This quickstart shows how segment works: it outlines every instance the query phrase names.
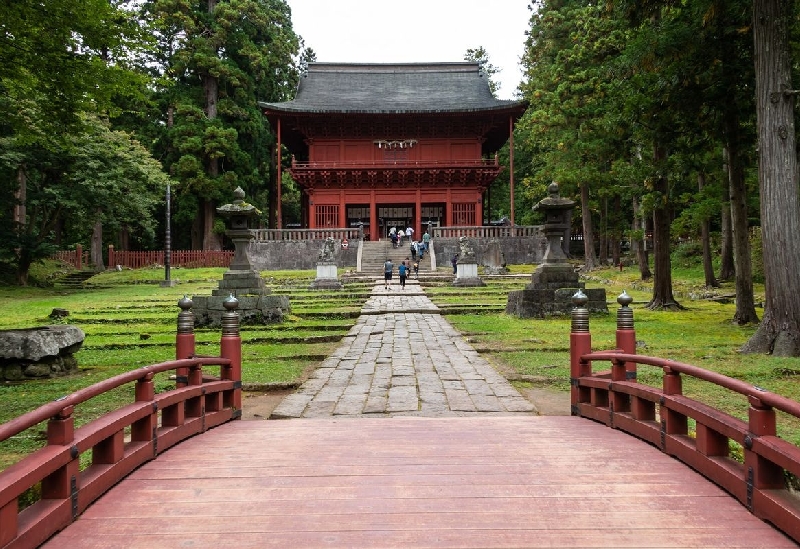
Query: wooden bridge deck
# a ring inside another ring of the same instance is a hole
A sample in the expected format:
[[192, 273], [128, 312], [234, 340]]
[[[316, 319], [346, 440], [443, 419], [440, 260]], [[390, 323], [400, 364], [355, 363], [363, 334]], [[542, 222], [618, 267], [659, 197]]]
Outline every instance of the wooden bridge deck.
[[641, 441], [583, 418], [484, 415], [453, 418], [410, 417], [239, 421], [223, 425], [172, 448], [119, 483], [73, 523], [44, 546], [50, 549], [119, 548], [409, 547], [726, 547], [769, 548], [798, 547], [790, 539], [755, 517], [729, 495], [681, 463]]

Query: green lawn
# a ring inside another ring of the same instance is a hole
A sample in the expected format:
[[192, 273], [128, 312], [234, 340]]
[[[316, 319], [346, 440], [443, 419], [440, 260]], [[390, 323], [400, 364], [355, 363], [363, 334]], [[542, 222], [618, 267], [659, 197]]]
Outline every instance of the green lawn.
[[[67, 321], [82, 328], [88, 336], [78, 356], [80, 370], [78, 375], [50, 380], [0, 385], [0, 423], [28, 410], [129, 369], [172, 359], [179, 300], [183, 295], [208, 294], [222, 276], [224, 269], [174, 269], [172, 279], [180, 281], [174, 288], [159, 287], [164, 272], [157, 269], [101, 273], [88, 281], [93, 288], [78, 291], [0, 286], [1, 328], [20, 328], [52, 323], [48, 315], [55, 306], [71, 311]], [[591, 317], [592, 347], [598, 350], [614, 347], [616, 297], [625, 289], [634, 299], [633, 309], [640, 353], [690, 363], [737, 378], [800, 401], [800, 359], [745, 355], [737, 351], [756, 328], [731, 324], [734, 303], [694, 298], [706, 294], [696, 269], [676, 270], [674, 274], [676, 296], [686, 310], [675, 312], [650, 311], [644, 308], [652, 289], [638, 279], [638, 271], [609, 269], [592, 272], [586, 279], [587, 286], [606, 288], [611, 314]], [[487, 287], [463, 289], [445, 285], [429, 286], [425, 291], [476, 349], [505, 372], [554, 391], [569, 390], [569, 318], [519, 319], [503, 314], [508, 292], [526, 286], [528, 276], [488, 279]], [[307, 290], [315, 275], [311, 270], [264, 273], [273, 292], [290, 296], [292, 311], [283, 323], [263, 326], [242, 326], [244, 384], [291, 384], [300, 382], [306, 373], [337, 347], [339, 339], [351, 329], [362, 303], [368, 298], [371, 284], [351, 284], [338, 293]], [[701, 382], [684, 379], [685, 392], [744, 419], [748, 404], [740, 397]], [[0, 468], [42, 443], [42, 426], [0, 445]], [[76, 413], [79, 423], [132, 399], [132, 386], [94, 400]], [[198, 353], [212, 355], [219, 353], [219, 330], [201, 329], [196, 331]], [[800, 423], [780, 417], [780, 435], [800, 445]], [[641, 366], [638, 381], [660, 386], [660, 369]], [[513, 266], [516, 274], [530, 274], [535, 266]], [[733, 295], [732, 284], [725, 284], [715, 295]], [[172, 383], [165, 377], [156, 380], [166, 388]], [[757, 302], [764, 288], [756, 286]]]

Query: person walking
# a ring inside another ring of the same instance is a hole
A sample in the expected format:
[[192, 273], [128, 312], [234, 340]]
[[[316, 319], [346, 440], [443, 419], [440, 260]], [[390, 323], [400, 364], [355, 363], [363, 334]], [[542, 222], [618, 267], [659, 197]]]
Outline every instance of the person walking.
[[429, 245], [431, 237], [427, 230], [424, 232], [422, 239], [425, 251], [426, 252], [430, 251], [429, 250]]
[[413, 263], [413, 268], [415, 280], [418, 280], [419, 264], [416, 262]]
[[392, 278], [393, 265], [391, 260], [387, 258], [384, 264], [384, 271], [385, 289], [389, 290], [388, 289]]
[[398, 241], [400, 246], [401, 245], [402, 247], [403, 242], [403, 238], [405, 235], [405, 233], [403, 229], [401, 227], [401, 229], [397, 231]]
[[457, 264], [459, 256], [459, 254], [454, 254], [452, 257], [451, 262], [453, 269], [453, 274], [457, 274]]
[[410, 249], [412, 260], [416, 260], [418, 245], [416, 241], [412, 241], [410, 245]]
[[398, 268], [401, 289], [404, 290], [405, 286], [408, 269], [405, 261], [402, 261]]

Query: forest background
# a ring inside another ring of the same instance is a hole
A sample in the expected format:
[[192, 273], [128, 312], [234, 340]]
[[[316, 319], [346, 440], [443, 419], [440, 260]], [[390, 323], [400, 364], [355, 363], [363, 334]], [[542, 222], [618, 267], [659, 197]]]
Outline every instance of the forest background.
[[[514, 130], [515, 201], [511, 201], [508, 169], [488, 190], [488, 222], [509, 215], [512, 202], [518, 224], [540, 222], [532, 208], [552, 181], [559, 181], [561, 193], [581, 203], [573, 223], [584, 235], [586, 269], [620, 260], [628, 245], [643, 278], [655, 278], [650, 308], [681, 308], [672, 294], [671, 252], [678, 243], [695, 242], [704, 260], [707, 286], [736, 279], [736, 323], [761, 323], [744, 351], [800, 356], [800, 231], [795, 104], [800, 35], [797, 2], [777, 0], [540, 0], [531, 2], [528, 40], [519, 47], [524, 74], [518, 97], [530, 106]], [[284, 0], [50, 0], [43, 2], [6, 2], [0, 28], [0, 181], [0, 261], [25, 285], [30, 264], [55, 250], [88, 244], [95, 267], [102, 270], [105, 243], [121, 249], [153, 249], [163, 247], [166, 192], [171, 189], [173, 248], [221, 249], [224, 226], [214, 213], [238, 185], [263, 211], [262, 226], [274, 226], [278, 207], [286, 223], [299, 221], [300, 190], [284, 171], [281, 204], [276, 204], [277, 143], [256, 102], [290, 101], [305, 67], [316, 55], [293, 30], [290, 10]], [[490, 78], [496, 71], [476, 35], [476, 48], [465, 52], [465, 59], [479, 61]], [[764, 310], [759, 319], [752, 290], [754, 277], [765, 280]], [[501, 150], [501, 162], [508, 166], [509, 150]]]

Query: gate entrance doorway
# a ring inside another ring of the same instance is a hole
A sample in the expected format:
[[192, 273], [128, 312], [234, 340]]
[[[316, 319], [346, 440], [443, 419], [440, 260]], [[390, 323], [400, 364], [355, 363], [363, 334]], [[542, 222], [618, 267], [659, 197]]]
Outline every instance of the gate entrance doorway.
[[408, 227], [413, 227], [414, 217], [414, 206], [396, 206], [384, 207], [378, 207], [379, 224], [381, 232], [381, 238], [388, 238], [392, 227], [397, 231], [404, 230]]

